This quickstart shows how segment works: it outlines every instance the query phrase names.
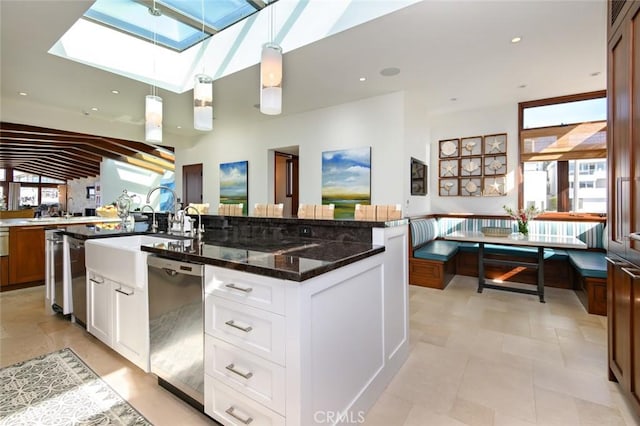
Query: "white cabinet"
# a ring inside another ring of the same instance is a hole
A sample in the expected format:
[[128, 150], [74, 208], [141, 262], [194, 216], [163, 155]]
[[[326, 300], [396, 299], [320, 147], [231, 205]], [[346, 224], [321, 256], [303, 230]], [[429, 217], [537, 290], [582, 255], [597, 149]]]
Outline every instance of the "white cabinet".
[[388, 251], [325, 273], [300, 283], [206, 265], [207, 275], [214, 278], [205, 282], [205, 413], [225, 425], [303, 425], [326, 424], [326, 417], [359, 419], [376, 400], [408, 356], [408, 294], [406, 256], [407, 237], [406, 226], [382, 229], [374, 234], [375, 244], [384, 244]]
[[149, 334], [148, 303], [146, 291], [138, 287], [127, 286], [108, 279], [91, 270], [87, 270], [88, 308], [88, 314], [87, 331], [145, 371], [149, 372]]
[[110, 296], [111, 286], [109, 281], [91, 271], [87, 271], [88, 316], [87, 325], [87, 331], [92, 334], [107, 345], [111, 345], [111, 331], [112, 327], [111, 304], [111, 298]]
[[148, 372], [149, 348], [149, 325], [146, 293], [138, 288], [130, 287], [112, 282], [113, 322], [112, 348], [139, 366], [144, 370]]

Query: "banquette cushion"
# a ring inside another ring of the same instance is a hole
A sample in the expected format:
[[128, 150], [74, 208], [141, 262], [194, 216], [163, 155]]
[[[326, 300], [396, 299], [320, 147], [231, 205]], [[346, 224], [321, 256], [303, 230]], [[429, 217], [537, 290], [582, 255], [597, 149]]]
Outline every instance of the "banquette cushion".
[[568, 253], [570, 262], [581, 276], [589, 278], [600, 278], [607, 279], [607, 269], [605, 256], [605, 252], [586, 251], [570, 250]]

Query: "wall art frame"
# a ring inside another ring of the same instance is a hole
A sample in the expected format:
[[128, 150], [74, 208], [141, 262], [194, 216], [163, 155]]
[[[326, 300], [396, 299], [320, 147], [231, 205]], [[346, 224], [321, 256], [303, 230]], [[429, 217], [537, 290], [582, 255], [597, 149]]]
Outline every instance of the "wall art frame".
[[415, 158], [411, 157], [410, 166], [410, 170], [411, 176], [410, 180], [411, 190], [411, 195], [416, 195], [423, 196], [427, 195], [428, 191], [427, 183], [428, 169], [427, 165], [422, 161]]

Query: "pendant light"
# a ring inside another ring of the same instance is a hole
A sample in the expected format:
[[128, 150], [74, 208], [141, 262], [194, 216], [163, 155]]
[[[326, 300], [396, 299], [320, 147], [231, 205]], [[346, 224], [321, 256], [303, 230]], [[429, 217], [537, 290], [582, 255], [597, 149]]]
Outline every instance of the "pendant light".
[[[213, 94], [212, 87], [213, 79], [204, 73], [204, 60], [203, 62], [203, 73], [195, 76], [193, 97], [194, 95], [194, 128], [197, 130], [210, 131], [213, 127], [213, 104], [212, 106]], [[205, 33], [204, 29], [205, 23], [204, 0], [202, 0], [201, 6], [202, 20], [202, 27], [203, 41], [204, 43]]]
[[282, 78], [283, 74], [282, 65], [282, 48], [274, 42], [274, 5], [270, 5], [270, 42], [265, 44], [262, 49], [261, 60], [261, 73], [260, 110], [263, 114], [272, 115], [277, 115], [281, 113], [282, 109]]
[[[145, 141], [149, 142], [158, 143], [162, 143], [163, 102], [161, 97], [157, 96], [157, 89], [155, 85], [152, 85], [151, 94], [146, 96], [145, 103]], [[156, 37], [156, 33], [154, 28], [153, 38], [154, 46], [153, 71], [153, 77], [155, 81], [155, 68], [156, 64], [155, 57], [155, 49], [157, 48]], [[152, 9], [148, 9], [150, 13], [155, 16], [161, 15], [155, 5], [155, 0], [154, 0]]]

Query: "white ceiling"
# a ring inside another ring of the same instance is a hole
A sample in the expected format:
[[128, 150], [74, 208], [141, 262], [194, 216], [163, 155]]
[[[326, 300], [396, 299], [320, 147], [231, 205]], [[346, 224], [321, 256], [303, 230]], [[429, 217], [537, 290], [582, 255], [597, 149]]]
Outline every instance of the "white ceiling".
[[[606, 0], [564, 1], [424, 1], [291, 52], [284, 52], [283, 114], [292, 114], [400, 90], [411, 90], [421, 99], [427, 112], [436, 113], [598, 90], [606, 88]], [[66, 1], [0, 0], [1, 30], [1, 103], [11, 100], [34, 102], [82, 116], [85, 111], [93, 118], [112, 122], [143, 123], [144, 96], [150, 91], [145, 84], [46, 53], [63, 33], [82, 15], [92, 2], [87, 0]], [[261, 115], [255, 106], [259, 101], [257, 65], [214, 82], [214, 107], [216, 120], [266, 120], [274, 118]], [[192, 130], [192, 92], [177, 94], [159, 91], [164, 100], [164, 130], [186, 138], [196, 137], [202, 133]], [[402, 71], [396, 76], [383, 78], [378, 71], [388, 67], [397, 67]], [[510, 41], [513, 36], [522, 36], [522, 42], [513, 45]], [[38, 116], [23, 123], [38, 125]], [[111, 94], [112, 89], [119, 89], [120, 95]], [[21, 91], [29, 93], [27, 97], [18, 96]], [[361, 76], [368, 78], [365, 82], [358, 81]]]

